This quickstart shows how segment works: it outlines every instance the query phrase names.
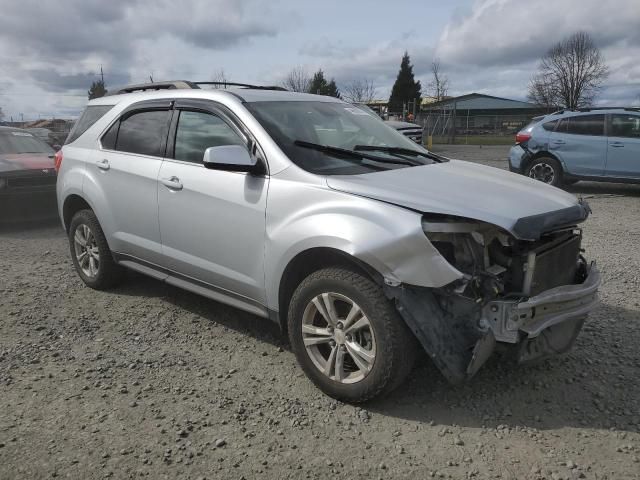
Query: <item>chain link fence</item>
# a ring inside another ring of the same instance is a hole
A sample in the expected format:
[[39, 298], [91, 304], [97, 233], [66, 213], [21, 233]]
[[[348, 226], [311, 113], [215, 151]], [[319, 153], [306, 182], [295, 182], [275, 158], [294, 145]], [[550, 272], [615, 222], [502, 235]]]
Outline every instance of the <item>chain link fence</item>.
[[425, 138], [431, 136], [434, 143], [464, 143], [505, 144], [512, 143], [515, 134], [531, 121], [532, 115], [525, 114], [511, 115], [507, 114], [487, 115], [476, 115], [468, 111], [456, 111], [432, 113], [423, 111], [414, 122], [423, 126]]

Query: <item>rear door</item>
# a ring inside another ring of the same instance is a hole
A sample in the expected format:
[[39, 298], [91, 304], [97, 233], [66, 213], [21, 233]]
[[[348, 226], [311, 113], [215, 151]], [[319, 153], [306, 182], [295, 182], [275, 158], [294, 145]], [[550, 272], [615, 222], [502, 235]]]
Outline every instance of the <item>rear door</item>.
[[[110, 248], [115, 252], [125, 254], [156, 264], [161, 264], [162, 254], [158, 217], [157, 188], [158, 175], [165, 151], [171, 115], [171, 102], [167, 100], [142, 102], [131, 107], [108, 129], [101, 139], [102, 148], [94, 158], [93, 164], [87, 167], [93, 170], [92, 180], [96, 183], [95, 188], [102, 197], [99, 212], [99, 218], [110, 243]], [[94, 194], [91, 198], [99, 198]]]
[[160, 171], [158, 186], [159, 217], [162, 246], [168, 269], [190, 279], [197, 280], [227, 296], [231, 296], [246, 306], [251, 303], [264, 304], [264, 254], [265, 216], [268, 176], [258, 176], [240, 172], [206, 169], [203, 164], [204, 151], [209, 147], [232, 145], [247, 145], [247, 132], [227, 109], [211, 101], [176, 100], [175, 108], [167, 154]]
[[603, 176], [607, 152], [607, 140], [605, 136], [605, 114], [586, 114], [562, 118], [554, 132], [549, 137], [549, 151], [560, 159], [565, 169], [569, 173], [582, 176]]
[[607, 159], [605, 175], [610, 177], [621, 178], [640, 178], [640, 114], [625, 113], [623, 114], [611, 114], [608, 132]]

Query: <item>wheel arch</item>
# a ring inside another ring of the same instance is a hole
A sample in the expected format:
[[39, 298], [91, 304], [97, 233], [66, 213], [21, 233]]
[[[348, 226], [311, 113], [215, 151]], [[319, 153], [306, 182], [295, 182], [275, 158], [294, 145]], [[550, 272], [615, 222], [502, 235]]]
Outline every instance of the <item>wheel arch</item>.
[[556, 155], [552, 153], [547, 150], [543, 150], [537, 152], [528, 159], [523, 169], [522, 170], [524, 175], [526, 175], [528, 169], [535, 160], [545, 157], [553, 159], [559, 163], [561, 169], [561, 173], [567, 172], [566, 166], [560, 158]]
[[62, 210], [63, 216], [63, 222], [65, 230], [68, 233], [72, 218], [79, 211], [84, 209], [88, 209], [93, 210], [89, 203], [81, 196], [75, 193], [66, 197], [64, 201]]
[[278, 309], [277, 320], [283, 332], [287, 333], [287, 318], [290, 301], [295, 290], [302, 280], [312, 273], [323, 268], [340, 266], [353, 269], [367, 276], [380, 285], [384, 282], [383, 275], [367, 263], [342, 250], [328, 247], [313, 247], [300, 252], [290, 260], [286, 266], [280, 279], [278, 291]]

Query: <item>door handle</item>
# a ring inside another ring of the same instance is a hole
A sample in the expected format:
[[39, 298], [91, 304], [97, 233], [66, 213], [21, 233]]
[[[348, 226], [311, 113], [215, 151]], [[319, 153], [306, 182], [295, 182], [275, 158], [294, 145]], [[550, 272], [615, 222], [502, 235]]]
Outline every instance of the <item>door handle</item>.
[[615, 148], [619, 148], [624, 147], [624, 143], [616, 141], [614, 142], [610, 142], [609, 145], [610, 146]]
[[109, 162], [107, 159], [97, 160], [96, 163], [97, 167], [102, 170], [109, 170], [110, 166]]
[[566, 143], [564, 140], [554, 140], [552, 143], [556, 145], [562, 145]]
[[184, 187], [183, 186], [178, 177], [172, 176], [170, 177], [161, 179], [161, 182], [168, 188], [172, 190], [180, 190]]

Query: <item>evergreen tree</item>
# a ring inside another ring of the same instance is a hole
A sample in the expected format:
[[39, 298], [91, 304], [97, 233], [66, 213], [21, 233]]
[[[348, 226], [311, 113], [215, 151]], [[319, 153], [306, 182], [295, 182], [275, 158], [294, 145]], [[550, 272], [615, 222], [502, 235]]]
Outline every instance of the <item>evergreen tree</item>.
[[108, 91], [106, 90], [104, 82], [105, 81], [99, 80], [93, 82], [88, 92], [88, 96], [89, 100], [102, 97], [106, 95]]
[[320, 69], [314, 75], [309, 85], [308, 89], [308, 93], [330, 96], [341, 98], [336, 84], [334, 79], [331, 79], [328, 83], [322, 70]]
[[420, 104], [421, 90], [421, 86], [419, 81], [415, 82], [413, 71], [413, 67], [411, 64], [409, 55], [406, 51], [403, 56], [397, 78], [393, 86], [389, 100], [389, 112], [398, 113], [403, 111], [403, 105], [415, 101], [418, 108]]
[[340, 93], [338, 89], [334, 79], [332, 78], [328, 84], [327, 87], [327, 91], [326, 95], [338, 98], [341, 98]]

